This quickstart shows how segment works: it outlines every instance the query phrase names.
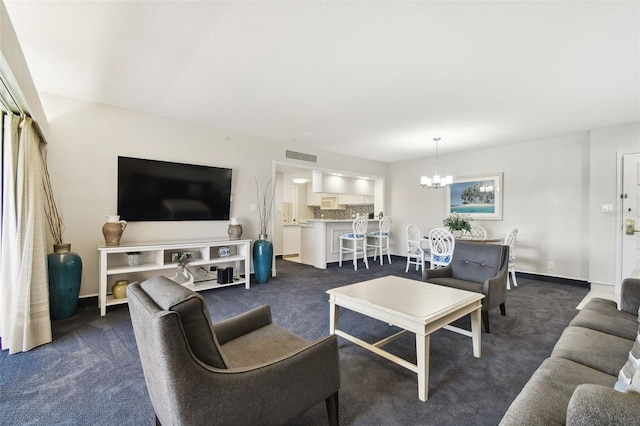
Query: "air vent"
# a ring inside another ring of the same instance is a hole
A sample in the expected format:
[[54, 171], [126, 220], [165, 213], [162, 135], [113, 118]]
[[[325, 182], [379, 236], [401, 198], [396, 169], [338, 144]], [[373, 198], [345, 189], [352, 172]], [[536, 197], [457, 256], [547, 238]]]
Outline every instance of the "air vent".
[[287, 150], [286, 151], [286, 158], [294, 159], [299, 160], [311, 162], [317, 163], [317, 156], [315, 155], [308, 154]]

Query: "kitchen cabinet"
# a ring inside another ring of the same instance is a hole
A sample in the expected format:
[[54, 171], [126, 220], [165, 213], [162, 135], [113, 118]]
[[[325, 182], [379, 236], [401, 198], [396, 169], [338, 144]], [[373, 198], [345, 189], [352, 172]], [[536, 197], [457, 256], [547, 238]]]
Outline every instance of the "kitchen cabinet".
[[307, 185], [307, 206], [316, 207], [320, 207], [321, 203], [321, 200], [324, 195], [323, 193], [317, 193], [312, 191], [312, 187], [311, 185]]

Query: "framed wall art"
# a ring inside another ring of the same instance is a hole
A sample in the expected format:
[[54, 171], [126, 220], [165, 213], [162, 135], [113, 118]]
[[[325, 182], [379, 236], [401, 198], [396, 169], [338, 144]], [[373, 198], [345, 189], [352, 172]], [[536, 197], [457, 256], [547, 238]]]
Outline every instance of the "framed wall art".
[[503, 174], [501, 172], [484, 175], [454, 178], [453, 183], [446, 188], [446, 214], [454, 213], [468, 214], [472, 218], [478, 220], [502, 220], [502, 200]]

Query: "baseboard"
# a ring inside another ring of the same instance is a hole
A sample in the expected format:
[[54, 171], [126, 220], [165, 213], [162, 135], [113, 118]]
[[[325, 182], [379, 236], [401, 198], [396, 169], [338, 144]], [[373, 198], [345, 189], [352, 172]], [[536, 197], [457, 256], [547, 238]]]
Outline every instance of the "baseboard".
[[521, 277], [524, 279], [530, 279], [540, 281], [549, 282], [557, 284], [571, 285], [585, 288], [589, 289], [590, 287], [589, 282], [584, 280], [572, 279], [568, 278], [558, 277], [547, 275], [520, 272], [516, 272], [517, 280]]
[[593, 291], [601, 293], [609, 293], [614, 294], [615, 292], [615, 286], [611, 284], [597, 283], [592, 282], [590, 286], [591, 291]]
[[96, 295], [92, 296], [81, 296], [78, 301], [78, 306], [95, 306], [97, 311], [99, 309], [98, 304], [98, 297], [99, 296]]

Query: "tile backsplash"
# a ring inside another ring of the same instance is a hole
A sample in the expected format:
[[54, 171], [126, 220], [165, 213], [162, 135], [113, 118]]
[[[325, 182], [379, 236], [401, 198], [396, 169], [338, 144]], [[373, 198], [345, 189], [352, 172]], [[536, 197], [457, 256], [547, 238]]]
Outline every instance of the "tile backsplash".
[[323, 210], [318, 207], [314, 207], [314, 218], [319, 219], [332, 219], [336, 220], [341, 219], [350, 219], [358, 215], [363, 216], [368, 216], [374, 212], [374, 204], [364, 204], [362, 205], [347, 205], [344, 210]]

